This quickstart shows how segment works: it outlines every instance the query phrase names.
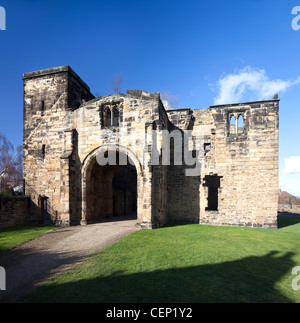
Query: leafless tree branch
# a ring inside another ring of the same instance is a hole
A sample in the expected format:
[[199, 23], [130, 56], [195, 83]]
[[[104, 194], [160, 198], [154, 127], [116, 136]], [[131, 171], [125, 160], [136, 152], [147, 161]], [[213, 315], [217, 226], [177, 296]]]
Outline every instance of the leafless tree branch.
[[165, 109], [167, 110], [171, 109], [175, 109], [178, 108], [178, 101], [179, 97], [177, 95], [171, 94], [173, 93], [166, 91], [164, 91], [160, 93], [161, 100], [164, 105]]
[[120, 86], [122, 82], [123, 78], [121, 74], [116, 74], [114, 78], [112, 80], [112, 87], [115, 94], [121, 93], [120, 92]]
[[22, 146], [18, 146], [16, 151], [13, 146], [7, 139], [4, 134], [0, 134], [0, 176], [1, 184], [5, 184], [4, 188], [7, 182], [18, 183], [22, 178]]

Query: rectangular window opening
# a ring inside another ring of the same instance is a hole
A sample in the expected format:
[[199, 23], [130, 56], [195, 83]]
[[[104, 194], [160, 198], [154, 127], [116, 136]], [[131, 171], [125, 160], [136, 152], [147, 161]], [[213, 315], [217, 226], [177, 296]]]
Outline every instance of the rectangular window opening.
[[204, 179], [205, 183], [203, 185], [208, 187], [208, 193], [207, 202], [208, 200], [207, 206], [205, 209], [208, 211], [218, 211], [218, 190], [220, 187], [220, 180], [222, 177], [223, 176], [213, 175], [206, 175]]

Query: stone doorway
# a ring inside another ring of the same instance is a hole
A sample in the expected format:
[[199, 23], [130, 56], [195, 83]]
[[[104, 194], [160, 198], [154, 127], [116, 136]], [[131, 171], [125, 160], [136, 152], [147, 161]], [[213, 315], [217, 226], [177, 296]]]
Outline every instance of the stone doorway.
[[41, 204], [42, 220], [44, 225], [51, 225], [52, 223], [50, 211], [50, 199], [47, 197], [42, 197], [41, 200]]
[[99, 165], [95, 157], [90, 161], [86, 171], [85, 192], [85, 219], [84, 219], [86, 224], [107, 220], [137, 219], [138, 185], [137, 186], [138, 178], [136, 167], [132, 165], [128, 161], [127, 165], [119, 165], [118, 162], [121, 152], [117, 152], [117, 165], [107, 165], [103, 166]]

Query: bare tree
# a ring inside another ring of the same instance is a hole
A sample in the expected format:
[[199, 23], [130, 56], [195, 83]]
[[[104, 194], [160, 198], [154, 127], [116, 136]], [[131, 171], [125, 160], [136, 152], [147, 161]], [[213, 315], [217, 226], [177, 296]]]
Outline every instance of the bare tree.
[[160, 93], [161, 100], [166, 110], [174, 109], [178, 108], [178, 101], [179, 97], [178, 96], [171, 93], [172, 92], [165, 91]]
[[[13, 149], [13, 145], [9, 142], [5, 136], [6, 135], [4, 135], [0, 133], [0, 152], [3, 151], [7, 150], [8, 151]], [[0, 163], [0, 167], [1, 169], [1, 165]]]
[[10, 187], [12, 187], [20, 185], [22, 178], [22, 146], [18, 146], [16, 150], [14, 148], [11, 142], [7, 140], [6, 136], [0, 133], [0, 192], [3, 188], [7, 187], [7, 183], [11, 182], [10, 183]]
[[122, 74], [116, 74], [114, 78], [113, 76], [112, 83], [112, 87], [115, 94], [121, 93], [120, 92], [120, 88], [121, 90], [120, 86], [122, 82], [123, 79]]

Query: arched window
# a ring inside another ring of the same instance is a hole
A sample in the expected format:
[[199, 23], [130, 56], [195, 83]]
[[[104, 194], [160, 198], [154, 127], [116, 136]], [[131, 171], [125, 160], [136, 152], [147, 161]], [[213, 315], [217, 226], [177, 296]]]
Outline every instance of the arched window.
[[233, 134], [236, 132], [236, 119], [234, 115], [233, 114], [230, 118], [230, 133]]
[[115, 126], [119, 126], [119, 109], [116, 107], [114, 107], [112, 111], [113, 111], [113, 118], [112, 122], [113, 121], [112, 125]]
[[244, 119], [242, 115], [239, 115], [238, 120], [238, 133], [243, 133], [244, 131]]
[[111, 111], [109, 107], [105, 107], [103, 113], [103, 124], [106, 128], [107, 127], [111, 126], [111, 120], [112, 122], [111, 115]]

